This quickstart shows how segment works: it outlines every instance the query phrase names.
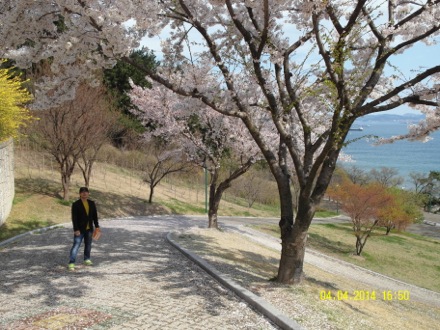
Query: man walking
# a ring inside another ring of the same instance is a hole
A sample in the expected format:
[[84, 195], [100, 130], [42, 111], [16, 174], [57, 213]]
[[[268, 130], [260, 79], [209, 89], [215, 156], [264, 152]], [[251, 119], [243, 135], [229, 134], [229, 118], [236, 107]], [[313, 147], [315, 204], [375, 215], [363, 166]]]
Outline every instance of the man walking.
[[89, 191], [87, 187], [81, 187], [79, 191], [80, 199], [76, 201], [72, 204], [72, 220], [74, 235], [74, 240], [73, 245], [70, 251], [70, 258], [68, 266], [68, 270], [74, 270], [76, 258], [82, 241], [84, 238], [84, 265], [92, 265], [92, 261], [90, 259], [92, 244], [92, 237], [94, 228], [99, 228], [97, 209], [94, 201], [88, 199], [89, 195]]

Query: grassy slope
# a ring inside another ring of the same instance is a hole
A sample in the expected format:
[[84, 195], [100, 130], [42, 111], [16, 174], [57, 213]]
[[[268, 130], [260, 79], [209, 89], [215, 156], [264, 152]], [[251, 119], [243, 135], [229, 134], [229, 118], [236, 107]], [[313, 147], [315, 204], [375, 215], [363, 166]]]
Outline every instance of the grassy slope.
[[[440, 241], [409, 233], [398, 233], [392, 232], [389, 236], [385, 236], [385, 230], [377, 229], [367, 242], [361, 256], [355, 256], [355, 238], [349, 224], [312, 224], [309, 231], [308, 247], [332, 256], [391, 277], [435, 291], [440, 292], [440, 284], [438, 277], [440, 270]], [[268, 232], [279, 238], [279, 227], [266, 225], [258, 228], [263, 231]]]
[[[204, 214], [205, 209], [204, 182], [201, 176], [199, 185], [194, 184], [190, 187], [186, 187], [175, 177], [168, 178], [156, 187], [152, 205], [146, 202], [149, 192], [149, 187], [141, 181], [140, 177], [135, 172], [109, 164], [97, 163], [94, 168], [90, 186], [91, 192], [90, 198], [97, 202], [100, 219], [130, 216], [136, 216], [156, 214]], [[70, 203], [78, 198], [78, 188], [84, 184], [78, 169], [74, 174], [72, 178], [69, 201], [63, 201], [60, 197], [61, 189], [60, 176], [56, 169], [56, 164], [48, 156], [27, 150], [15, 149], [15, 185], [16, 191], [12, 211], [6, 222], [0, 229], [0, 241], [27, 231], [70, 221]], [[277, 209], [255, 204], [252, 209], [247, 208], [244, 203], [230, 202], [229, 198], [221, 202], [219, 215], [230, 216], [234, 215], [241, 216], [272, 217], [277, 215]]]

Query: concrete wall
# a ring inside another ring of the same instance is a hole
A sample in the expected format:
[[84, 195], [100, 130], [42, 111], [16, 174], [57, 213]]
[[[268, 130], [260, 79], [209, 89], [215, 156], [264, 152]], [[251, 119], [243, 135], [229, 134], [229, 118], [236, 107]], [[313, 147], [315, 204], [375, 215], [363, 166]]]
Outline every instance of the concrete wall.
[[10, 213], [12, 206], [15, 191], [14, 180], [14, 173], [13, 140], [11, 139], [4, 142], [0, 142], [0, 225], [2, 225], [6, 220]]

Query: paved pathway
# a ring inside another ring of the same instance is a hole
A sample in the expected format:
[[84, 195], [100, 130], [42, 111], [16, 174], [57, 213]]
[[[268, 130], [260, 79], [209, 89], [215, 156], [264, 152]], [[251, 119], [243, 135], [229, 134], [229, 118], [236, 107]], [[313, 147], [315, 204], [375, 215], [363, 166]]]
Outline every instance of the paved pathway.
[[81, 328], [96, 329], [278, 329], [272, 323], [256, 312], [231, 292], [226, 290], [197, 266], [166, 242], [165, 234], [174, 228], [192, 225], [206, 226], [206, 220], [189, 220], [184, 217], [146, 217], [141, 219], [102, 221], [103, 237], [93, 247], [92, 255], [93, 267], [80, 266], [72, 272], [66, 269], [71, 240], [71, 230], [69, 225], [35, 235], [25, 235], [13, 243], [0, 248], [0, 329], [77, 329]]
[[[257, 313], [230, 291], [226, 290], [196, 265], [183, 256], [166, 241], [165, 234], [172, 230], [194, 226], [206, 227], [206, 217], [158, 216], [106, 221], [102, 222], [103, 238], [94, 245], [92, 253], [93, 267], [78, 266], [74, 272], [69, 272], [66, 267], [72, 237], [70, 224], [39, 234], [26, 235], [5, 246], [0, 246], [0, 329], [22, 330], [46, 329], [278, 329], [271, 322]], [[389, 289], [394, 286], [400, 289], [408, 289], [407, 285], [363, 270], [319, 254], [307, 252], [306, 261], [329, 270]], [[242, 226], [239, 220], [222, 218], [221, 223], [227, 227], [275, 248], [279, 248], [280, 241]], [[421, 299], [437, 305], [440, 300], [438, 294], [411, 287], [412, 299]], [[268, 222], [268, 219], [247, 219], [246, 222]]]

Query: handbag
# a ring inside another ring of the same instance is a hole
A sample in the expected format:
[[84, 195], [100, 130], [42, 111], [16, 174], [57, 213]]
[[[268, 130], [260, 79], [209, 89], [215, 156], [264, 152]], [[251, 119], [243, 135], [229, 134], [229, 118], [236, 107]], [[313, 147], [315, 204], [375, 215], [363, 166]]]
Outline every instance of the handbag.
[[101, 228], [95, 228], [95, 229], [92, 236], [94, 240], [99, 240], [102, 234], [102, 233], [100, 229]]

